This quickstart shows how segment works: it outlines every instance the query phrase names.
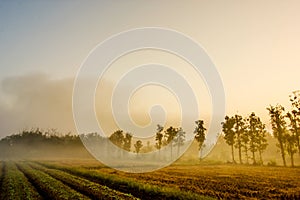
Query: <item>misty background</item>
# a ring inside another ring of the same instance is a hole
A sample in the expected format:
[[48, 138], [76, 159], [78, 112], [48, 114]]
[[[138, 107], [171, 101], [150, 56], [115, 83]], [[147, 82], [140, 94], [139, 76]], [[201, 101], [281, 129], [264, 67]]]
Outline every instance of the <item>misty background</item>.
[[298, 53], [300, 49], [300, 23], [299, 2], [291, 0], [283, 2], [278, 0], [261, 2], [245, 1], [190, 1], [186, 2], [178, 1], [115, 1], [111, 2], [97, 1], [87, 4], [79, 0], [75, 0], [71, 3], [67, 1], [23, 1], [0, 1], [0, 138], [18, 132], [24, 129], [33, 127], [48, 128], [56, 128], [62, 132], [75, 132], [71, 109], [73, 81], [81, 64], [92, 48], [111, 35], [133, 28], [148, 26], [164, 27], [176, 30], [189, 36], [202, 45], [215, 64], [222, 78], [225, 90], [227, 114], [232, 116], [237, 112], [242, 115], [247, 115], [253, 111], [269, 126], [269, 117], [265, 108], [270, 104], [275, 104], [279, 103], [289, 108], [288, 96], [291, 92], [299, 89], [300, 81], [298, 73], [300, 64]]

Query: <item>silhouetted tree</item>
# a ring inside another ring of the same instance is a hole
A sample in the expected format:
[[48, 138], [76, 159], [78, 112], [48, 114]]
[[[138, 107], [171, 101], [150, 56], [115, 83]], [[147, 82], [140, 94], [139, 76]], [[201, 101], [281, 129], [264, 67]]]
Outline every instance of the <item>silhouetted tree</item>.
[[170, 144], [171, 152], [171, 160], [173, 156], [172, 157], [173, 151], [173, 140], [177, 134], [178, 130], [175, 128], [173, 128], [172, 126], [170, 127], [165, 131], [166, 143], [169, 144]]
[[112, 142], [117, 146], [121, 148], [123, 148], [124, 140], [123, 130], [118, 130], [114, 132], [109, 138], [111, 141]]
[[204, 126], [204, 121], [202, 120], [197, 120], [196, 122], [195, 120], [196, 126], [194, 132], [196, 141], [198, 142], [198, 147], [199, 151], [200, 151], [202, 147], [205, 140], [205, 133], [207, 129]]
[[258, 149], [260, 160], [260, 164], [264, 165], [263, 164], [263, 161], [262, 154], [266, 149], [268, 145], [268, 141], [266, 137], [267, 137], [267, 130], [266, 132], [265, 127], [264, 123], [263, 125], [260, 129], [260, 130], [259, 134], [260, 133], [258, 137]]
[[242, 142], [241, 144], [244, 150], [245, 155], [246, 159], [246, 163], [249, 164], [249, 157], [248, 153], [249, 147], [249, 143], [250, 139], [249, 138], [248, 129], [246, 128], [243, 132], [241, 136], [241, 142]]
[[157, 130], [155, 139], [156, 141], [156, 145], [155, 145], [158, 150], [160, 151], [161, 148], [163, 143], [162, 144], [163, 140], [162, 142], [163, 138], [163, 136], [162, 132], [164, 128], [160, 125], [158, 123], [157, 128]]
[[242, 149], [241, 151], [242, 145], [242, 135], [245, 128], [244, 126], [244, 122], [242, 116], [238, 115], [235, 115], [234, 118], [235, 122], [234, 125], [234, 129], [236, 138], [235, 147], [238, 148], [239, 161], [241, 165], [242, 163]]
[[252, 112], [248, 118], [247, 120], [248, 122], [248, 133], [250, 141], [249, 142], [249, 149], [252, 153], [253, 164], [256, 164], [255, 152], [259, 152], [260, 159], [260, 163], [263, 164], [262, 154], [265, 149], [266, 149], [267, 145], [266, 134], [265, 125], [261, 122], [260, 118], [256, 116], [254, 112]]
[[126, 133], [124, 139], [124, 150], [129, 151], [130, 151], [131, 147], [131, 145], [132, 135], [130, 133]]
[[283, 162], [284, 166], [286, 166], [285, 154], [285, 150], [284, 146], [286, 137], [285, 138], [286, 128], [286, 123], [284, 119], [284, 107], [280, 106], [282, 105], [279, 105], [275, 106], [271, 106], [267, 108], [268, 111], [271, 118], [271, 123], [274, 137], [278, 140], [278, 145], [280, 149]]
[[177, 146], [177, 155], [179, 155], [180, 151], [180, 147], [184, 145], [185, 138], [185, 134], [186, 134], [181, 127], [178, 129], [178, 130], [176, 135], [174, 139], [174, 143], [176, 143], [173, 145]]
[[232, 158], [232, 162], [235, 163], [234, 154], [234, 147], [233, 149], [235, 142], [235, 131], [232, 129], [234, 128], [235, 120], [233, 117], [228, 117], [227, 115], [224, 122], [222, 122], [222, 130], [225, 136], [224, 137], [225, 140], [227, 144], [231, 146]]
[[140, 150], [143, 146], [142, 142], [143, 141], [139, 140], [137, 141], [136, 141], [135, 145], [134, 143], [135, 150], [137, 154], [141, 151]]
[[296, 143], [298, 150], [299, 156], [300, 154], [300, 91], [296, 91], [292, 93], [294, 94], [292, 95], [290, 95], [290, 100], [292, 104], [292, 111], [287, 113], [287, 117], [289, 118], [290, 122], [290, 130], [294, 136], [293, 137]]
[[297, 152], [296, 137], [294, 134], [286, 134], [285, 137], [286, 137], [286, 141], [285, 146], [286, 144], [286, 149], [289, 155], [290, 155], [291, 161], [291, 166], [294, 167], [294, 154]]
[[300, 90], [296, 91], [295, 90], [291, 96], [290, 94], [290, 100], [292, 104], [292, 110], [290, 116], [288, 116], [291, 122], [291, 128], [290, 130], [294, 135], [296, 142], [298, 150], [299, 156], [300, 154]]

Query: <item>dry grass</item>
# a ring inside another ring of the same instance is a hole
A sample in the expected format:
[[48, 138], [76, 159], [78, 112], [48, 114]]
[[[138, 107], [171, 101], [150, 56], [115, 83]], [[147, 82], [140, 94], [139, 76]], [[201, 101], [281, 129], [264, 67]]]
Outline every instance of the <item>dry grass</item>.
[[56, 162], [52, 164], [68, 167], [69, 166], [81, 168], [84, 167], [84, 168], [97, 173], [132, 179], [137, 182], [150, 184], [178, 189], [182, 191], [190, 191], [202, 195], [220, 198], [226, 198], [230, 199], [234, 198], [245, 199], [253, 198], [264, 199], [276, 198], [291, 199], [300, 199], [300, 168], [269, 167], [265, 166], [228, 165], [174, 165], [151, 173], [133, 174], [121, 172], [98, 164], [94, 161], [88, 162], [86, 161], [82, 162], [78, 161], [74, 161]]

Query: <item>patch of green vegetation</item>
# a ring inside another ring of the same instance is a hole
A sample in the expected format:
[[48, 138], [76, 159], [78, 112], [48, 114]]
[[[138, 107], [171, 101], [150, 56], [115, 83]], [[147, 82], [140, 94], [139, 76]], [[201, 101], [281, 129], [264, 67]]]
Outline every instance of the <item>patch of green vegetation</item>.
[[76, 199], [80, 200], [91, 199], [65, 185], [61, 182], [57, 180], [45, 173], [38, 170], [36, 170], [32, 168], [27, 164], [24, 163], [20, 164], [19, 162], [18, 166], [20, 169], [35, 186], [43, 195], [47, 199], [59, 200]]
[[29, 165], [31, 166], [35, 169], [40, 170], [61, 181], [67, 185], [77, 190], [93, 199], [125, 199], [123, 200], [130, 199], [138, 199], [129, 194], [127, 194], [114, 190], [111, 189], [106, 186], [101, 185], [76, 176], [70, 174], [59, 170], [51, 169], [43, 167], [43, 166], [32, 163]]
[[2, 184], [0, 198], [3, 199], [7, 200], [26, 199], [42, 199], [42, 198], [36, 190], [29, 182], [22, 172], [17, 169], [16, 165], [12, 162], [2, 162], [5, 164], [2, 164], [4, 168], [3, 173]]
[[109, 187], [126, 193], [130, 193], [135, 196], [144, 199], [162, 199], [187, 200], [192, 199], [190, 200], [201, 199], [214, 199], [210, 197], [205, 197], [192, 192], [184, 191], [176, 188], [166, 187], [161, 187], [149, 184], [139, 182], [135, 180], [117, 176], [109, 174], [103, 174], [93, 170], [89, 170], [82, 168], [65, 167], [38, 162], [40, 164], [49, 168], [61, 170], [70, 173], [74, 175], [83, 177], [89, 180]]

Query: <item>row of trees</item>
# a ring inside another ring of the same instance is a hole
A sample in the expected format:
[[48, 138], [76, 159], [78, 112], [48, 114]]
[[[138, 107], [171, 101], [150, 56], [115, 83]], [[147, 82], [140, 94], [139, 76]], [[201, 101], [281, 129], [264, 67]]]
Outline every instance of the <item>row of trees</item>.
[[[249, 158], [251, 158], [254, 165], [258, 163], [263, 164], [262, 154], [268, 145], [266, 137], [267, 133], [265, 127], [260, 118], [256, 116], [254, 112], [245, 118], [239, 115], [231, 116], [232, 117], [226, 116], [224, 122], [222, 122], [222, 129], [226, 143], [231, 146], [232, 157], [232, 161], [236, 163], [234, 155], [234, 148], [238, 149], [239, 163], [243, 164], [243, 157], [242, 153], [244, 152], [246, 159], [246, 163], [249, 163]], [[277, 140], [284, 166], [286, 166], [286, 151], [291, 159], [291, 165], [294, 166], [294, 154], [298, 151], [300, 156], [300, 92], [295, 92], [290, 97], [292, 107], [292, 111], [285, 112], [285, 108], [280, 105], [272, 106], [271, 104], [267, 109], [270, 115], [273, 135]], [[259, 163], [256, 159], [256, 152], [259, 156]], [[249, 156], [249, 152], [252, 154]]]
[[[172, 160], [173, 154], [173, 147], [177, 147], [177, 155], [179, 154], [181, 146], [183, 146], [185, 141], [186, 133], [181, 127], [177, 128], [170, 126], [171, 127], [165, 129], [164, 127], [158, 124], [157, 127], [155, 138], [155, 148], [160, 151], [164, 146], [170, 145], [171, 151], [170, 150], [171, 154], [170, 156]], [[132, 134], [124, 132], [123, 130], [116, 130], [109, 138], [114, 144], [123, 149], [127, 151], [131, 151], [132, 135]], [[196, 141], [199, 143], [199, 150], [200, 150], [204, 142], [206, 129], [204, 126], [204, 121], [202, 120], [198, 120], [194, 123], [196, 123], [196, 127], [194, 132]], [[143, 146], [143, 144], [141, 140], [137, 140], [134, 145], [135, 151], [138, 154]], [[149, 147], [149, 143], [148, 141], [148, 145]]]
[[[123, 150], [129, 151], [131, 150], [132, 136], [132, 134], [128, 133], [124, 133], [123, 130], [118, 130], [114, 132], [109, 138], [113, 143], [119, 147], [125, 149]], [[141, 140], [137, 140], [135, 144], [134, 143], [135, 152], [138, 154], [143, 146], [143, 145]]]
[[285, 108], [281, 105], [271, 106], [267, 108], [268, 111], [271, 118], [271, 123], [274, 137], [278, 140], [278, 146], [280, 149], [281, 156], [283, 161], [283, 165], [286, 166], [286, 151], [291, 159], [291, 165], [294, 166], [294, 154], [298, 151], [300, 156], [300, 140], [299, 142], [300, 136], [300, 95], [299, 91], [294, 93], [290, 96], [290, 100], [292, 105], [292, 110], [285, 112]]
[[[257, 164], [256, 155], [257, 151], [259, 154], [259, 163], [263, 164], [262, 153], [266, 149], [267, 145], [266, 133], [265, 126], [262, 122], [259, 117], [256, 116], [254, 112], [246, 118], [241, 117], [243, 116], [237, 115], [230, 117], [226, 115], [224, 123], [222, 121], [222, 130], [224, 134], [224, 138], [227, 144], [231, 146], [232, 156], [232, 160], [235, 164], [234, 147], [238, 149], [239, 161], [240, 165], [243, 163], [242, 152], [244, 152], [247, 165], [249, 162], [249, 158], [253, 159], [252, 160], [252, 164]], [[250, 157], [249, 152], [251, 153], [251, 157]]]

